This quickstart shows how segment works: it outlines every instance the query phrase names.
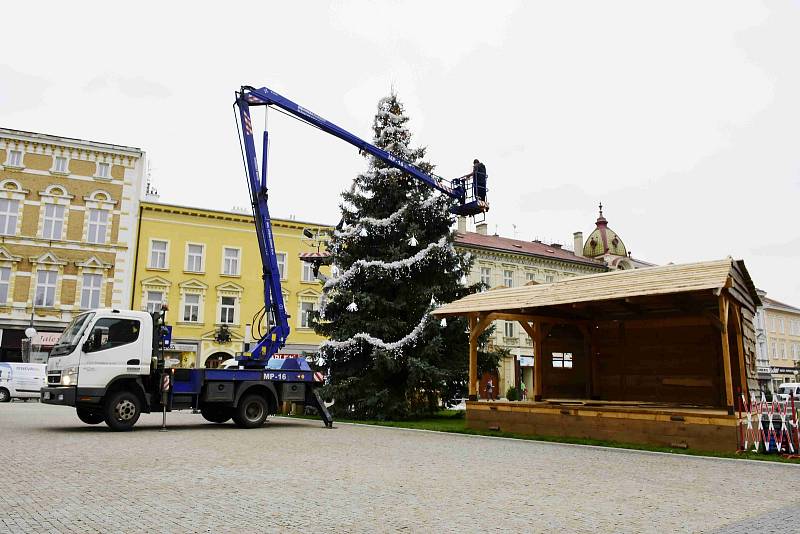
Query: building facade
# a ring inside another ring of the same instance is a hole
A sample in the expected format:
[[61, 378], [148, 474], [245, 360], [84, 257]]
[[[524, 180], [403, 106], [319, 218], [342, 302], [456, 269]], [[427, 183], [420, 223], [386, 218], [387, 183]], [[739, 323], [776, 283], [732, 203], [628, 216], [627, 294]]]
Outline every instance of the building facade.
[[759, 291], [763, 306], [758, 309], [756, 320], [757, 361], [759, 382], [762, 391], [766, 394], [773, 394], [781, 383], [788, 382], [797, 382], [800, 371], [797, 366], [800, 361], [800, 309], [767, 297], [765, 292]]
[[25, 329], [33, 325], [37, 333], [31, 340], [35, 360], [46, 356], [46, 349], [75, 314], [85, 309], [106, 306], [127, 306], [130, 296], [138, 207], [145, 165], [145, 153], [137, 148], [0, 128], [0, 328], [2, 332], [0, 361], [21, 361]]
[[[260, 337], [257, 314], [263, 306], [262, 264], [252, 215], [243, 212], [210, 210], [146, 201], [140, 206], [140, 228], [131, 308], [154, 311], [164, 303], [168, 304], [167, 323], [173, 327], [169, 356], [179, 361], [181, 367], [212, 367], [244, 350], [244, 343]], [[314, 240], [304, 237], [303, 231], [307, 229], [314, 235], [330, 233], [333, 229], [324, 225], [288, 220], [273, 219], [273, 232], [281, 276], [285, 306], [290, 318], [291, 333], [284, 352], [315, 352], [324, 339], [316, 334], [311, 326], [310, 316], [317, 308], [323, 290], [309, 263], [299, 260], [299, 254], [316, 251]], [[260, 320], [261, 332], [266, 332], [268, 318]], [[329, 274], [329, 268], [323, 267], [320, 273]]]
[[[471, 284], [482, 282], [487, 288], [516, 287], [531, 284], [543, 284], [578, 276], [602, 272], [608, 269], [603, 261], [578, 255], [556, 243], [548, 244], [537, 241], [525, 241], [488, 234], [486, 224], [476, 225], [476, 232], [467, 232], [464, 219], [459, 221], [459, 229], [455, 244], [458, 250], [471, 254], [474, 259], [473, 267], [467, 281]], [[519, 378], [530, 388], [533, 383], [533, 341], [515, 321], [494, 321], [495, 329], [490, 340], [492, 346], [507, 349], [511, 353], [501, 361], [498, 371], [497, 395], [503, 397], [509, 387], [516, 385]]]

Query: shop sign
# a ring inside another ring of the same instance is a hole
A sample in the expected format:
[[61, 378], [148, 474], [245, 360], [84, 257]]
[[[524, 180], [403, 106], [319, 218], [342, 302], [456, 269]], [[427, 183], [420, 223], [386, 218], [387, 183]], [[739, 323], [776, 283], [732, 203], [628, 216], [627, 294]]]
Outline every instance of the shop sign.
[[38, 332], [33, 338], [33, 344], [35, 345], [46, 346], [51, 347], [56, 344], [62, 333], [46, 332]]
[[530, 356], [518, 356], [519, 363], [521, 367], [533, 367], [534, 365], [534, 358]]
[[778, 373], [783, 374], [792, 374], [796, 373], [800, 371], [800, 369], [793, 367], [780, 367], [774, 366], [770, 368], [770, 372], [774, 374]]
[[168, 351], [181, 352], [196, 352], [197, 350], [195, 345], [191, 344], [172, 343], [164, 349]]
[[303, 356], [301, 354], [293, 353], [277, 353], [272, 356], [272, 359], [295, 359], [300, 358]]

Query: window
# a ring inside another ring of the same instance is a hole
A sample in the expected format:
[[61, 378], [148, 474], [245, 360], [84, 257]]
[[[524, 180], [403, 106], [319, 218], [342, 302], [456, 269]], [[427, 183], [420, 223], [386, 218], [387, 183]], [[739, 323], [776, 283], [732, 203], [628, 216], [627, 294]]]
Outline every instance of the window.
[[139, 321], [128, 319], [104, 318], [98, 320], [93, 329], [88, 341], [92, 352], [114, 348], [135, 342], [139, 336], [140, 326]]
[[55, 297], [57, 278], [57, 271], [39, 270], [37, 273], [37, 281], [35, 297], [35, 305], [42, 307], [53, 307], [55, 304]]
[[308, 262], [302, 262], [303, 265], [302, 270], [302, 281], [307, 282], [314, 282], [316, 279], [313, 272], [313, 265]]
[[159, 291], [147, 291], [146, 306], [146, 311], [150, 313], [160, 312], [164, 296], [163, 292]]
[[106, 237], [108, 221], [108, 211], [99, 209], [89, 209], [88, 220], [88, 227], [87, 238], [88, 242], [98, 244], [104, 244], [106, 241]]
[[184, 303], [183, 320], [187, 322], [199, 322], [200, 295], [194, 294], [188, 294], [184, 296]]
[[234, 324], [236, 297], [221, 297], [220, 318], [220, 323], [227, 324]]
[[287, 254], [282, 252], [277, 252], [276, 257], [281, 281], [287, 279], [286, 274], [287, 270], [286, 269]]
[[514, 272], [511, 270], [504, 270], [503, 273], [504, 286], [507, 287], [513, 287], [513, 282]]
[[793, 346], [793, 359], [796, 361], [800, 360], [800, 344], [795, 343]]
[[775, 332], [776, 330], [776, 320], [774, 316], [770, 318], [770, 331]]
[[64, 220], [65, 207], [60, 205], [52, 204], [44, 204], [44, 212], [42, 232], [43, 239], [61, 239]]
[[773, 358], [777, 358], [777, 342], [773, 341], [771, 345], [771, 355]]
[[9, 292], [9, 284], [11, 268], [9, 267], [0, 267], [0, 305], [5, 304], [8, 298]]
[[204, 246], [200, 244], [187, 244], [187, 249], [186, 270], [192, 272], [203, 272], [203, 256]]
[[167, 260], [168, 244], [166, 241], [156, 240], [151, 240], [150, 263], [150, 267], [158, 269], [167, 269]]
[[547, 283], [551, 283], [555, 281], [555, 276], [553, 275], [547, 274], [549, 275], [545, 275], [545, 282]]
[[67, 173], [67, 158], [63, 156], [57, 156], [54, 158], [53, 171], [59, 173]]
[[311, 302], [300, 302], [300, 328], [312, 328], [311, 319], [312, 315], [315, 310], [315, 304]]
[[786, 344], [787, 343], [783, 342], [781, 344], [781, 358], [785, 359], [786, 357]]
[[514, 329], [514, 322], [510, 321], [506, 321], [504, 325], [504, 333], [505, 337], [514, 337], [515, 334]]
[[481, 267], [480, 272], [481, 282], [487, 286], [491, 287], [491, 268], [487, 267]]
[[552, 355], [552, 366], [555, 368], [572, 368], [573, 364], [572, 359], [572, 353], [567, 353], [554, 352]]
[[778, 324], [780, 333], [783, 334], [785, 333], [785, 329], [784, 320], [783, 318], [780, 318]]
[[19, 150], [9, 150], [6, 165], [16, 167], [22, 167], [22, 152]]
[[531, 282], [535, 281], [535, 273], [527, 272], [526, 275], [526, 282]]
[[0, 199], [0, 234], [10, 235], [14, 235], [16, 232], [18, 212], [18, 200]]
[[97, 164], [97, 177], [102, 178], [106, 178], [110, 177], [110, 164], [108, 163], [101, 162]]
[[239, 271], [240, 249], [225, 247], [223, 255], [223, 274], [232, 276], [239, 275]]
[[95, 309], [100, 307], [100, 299], [102, 280], [102, 275], [98, 274], [83, 274], [83, 283], [81, 293], [81, 309]]

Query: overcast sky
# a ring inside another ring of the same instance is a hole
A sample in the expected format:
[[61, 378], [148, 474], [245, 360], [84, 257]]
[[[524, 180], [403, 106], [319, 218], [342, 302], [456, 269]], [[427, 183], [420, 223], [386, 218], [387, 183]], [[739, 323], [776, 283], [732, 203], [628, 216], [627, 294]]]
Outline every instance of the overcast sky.
[[[270, 87], [359, 136], [368, 138], [377, 101], [394, 87], [406, 105], [417, 144], [426, 145], [439, 174], [452, 178], [468, 171], [475, 156], [486, 163], [490, 177], [489, 231], [520, 238], [559, 241], [571, 246], [573, 231], [592, 231], [599, 200], [610, 223], [636, 257], [657, 263], [718, 259], [729, 255], [744, 259], [757, 285], [774, 298], [800, 306], [800, 66], [800, 5], [796, 2], [672, 1], [588, 2], [459, 2], [265, 2], [199, 9], [200, 3], [140, 2], [95, 4], [16, 2], [3, 6], [3, 56], [0, 60], [0, 126], [140, 147], [147, 152], [154, 182], [165, 202], [222, 209], [247, 205], [247, 193], [231, 107], [234, 90], [243, 84]], [[273, 111], [269, 116], [271, 207], [273, 215], [334, 224], [338, 219], [338, 195], [366, 165], [355, 148]]]

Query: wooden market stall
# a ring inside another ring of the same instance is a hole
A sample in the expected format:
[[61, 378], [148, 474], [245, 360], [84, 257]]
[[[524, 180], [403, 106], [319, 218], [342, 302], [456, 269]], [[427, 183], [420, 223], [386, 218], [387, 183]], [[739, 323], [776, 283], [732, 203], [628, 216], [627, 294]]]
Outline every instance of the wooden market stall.
[[[560, 435], [715, 450], [735, 450], [737, 441], [735, 410], [740, 396], [756, 385], [754, 332], [752, 322], [759, 299], [743, 262], [730, 259], [596, 274], [551, 283], [477, 293], [436, 309], [435, 316], [467, 316], [470, 330], [468, 426], [475, 428], [495, 429], [543, 435]], [[477, 337], [495, 320], [518, 321], [531, 338], [534, 351], [534, 380], [530, 402], [477, 402]]]

